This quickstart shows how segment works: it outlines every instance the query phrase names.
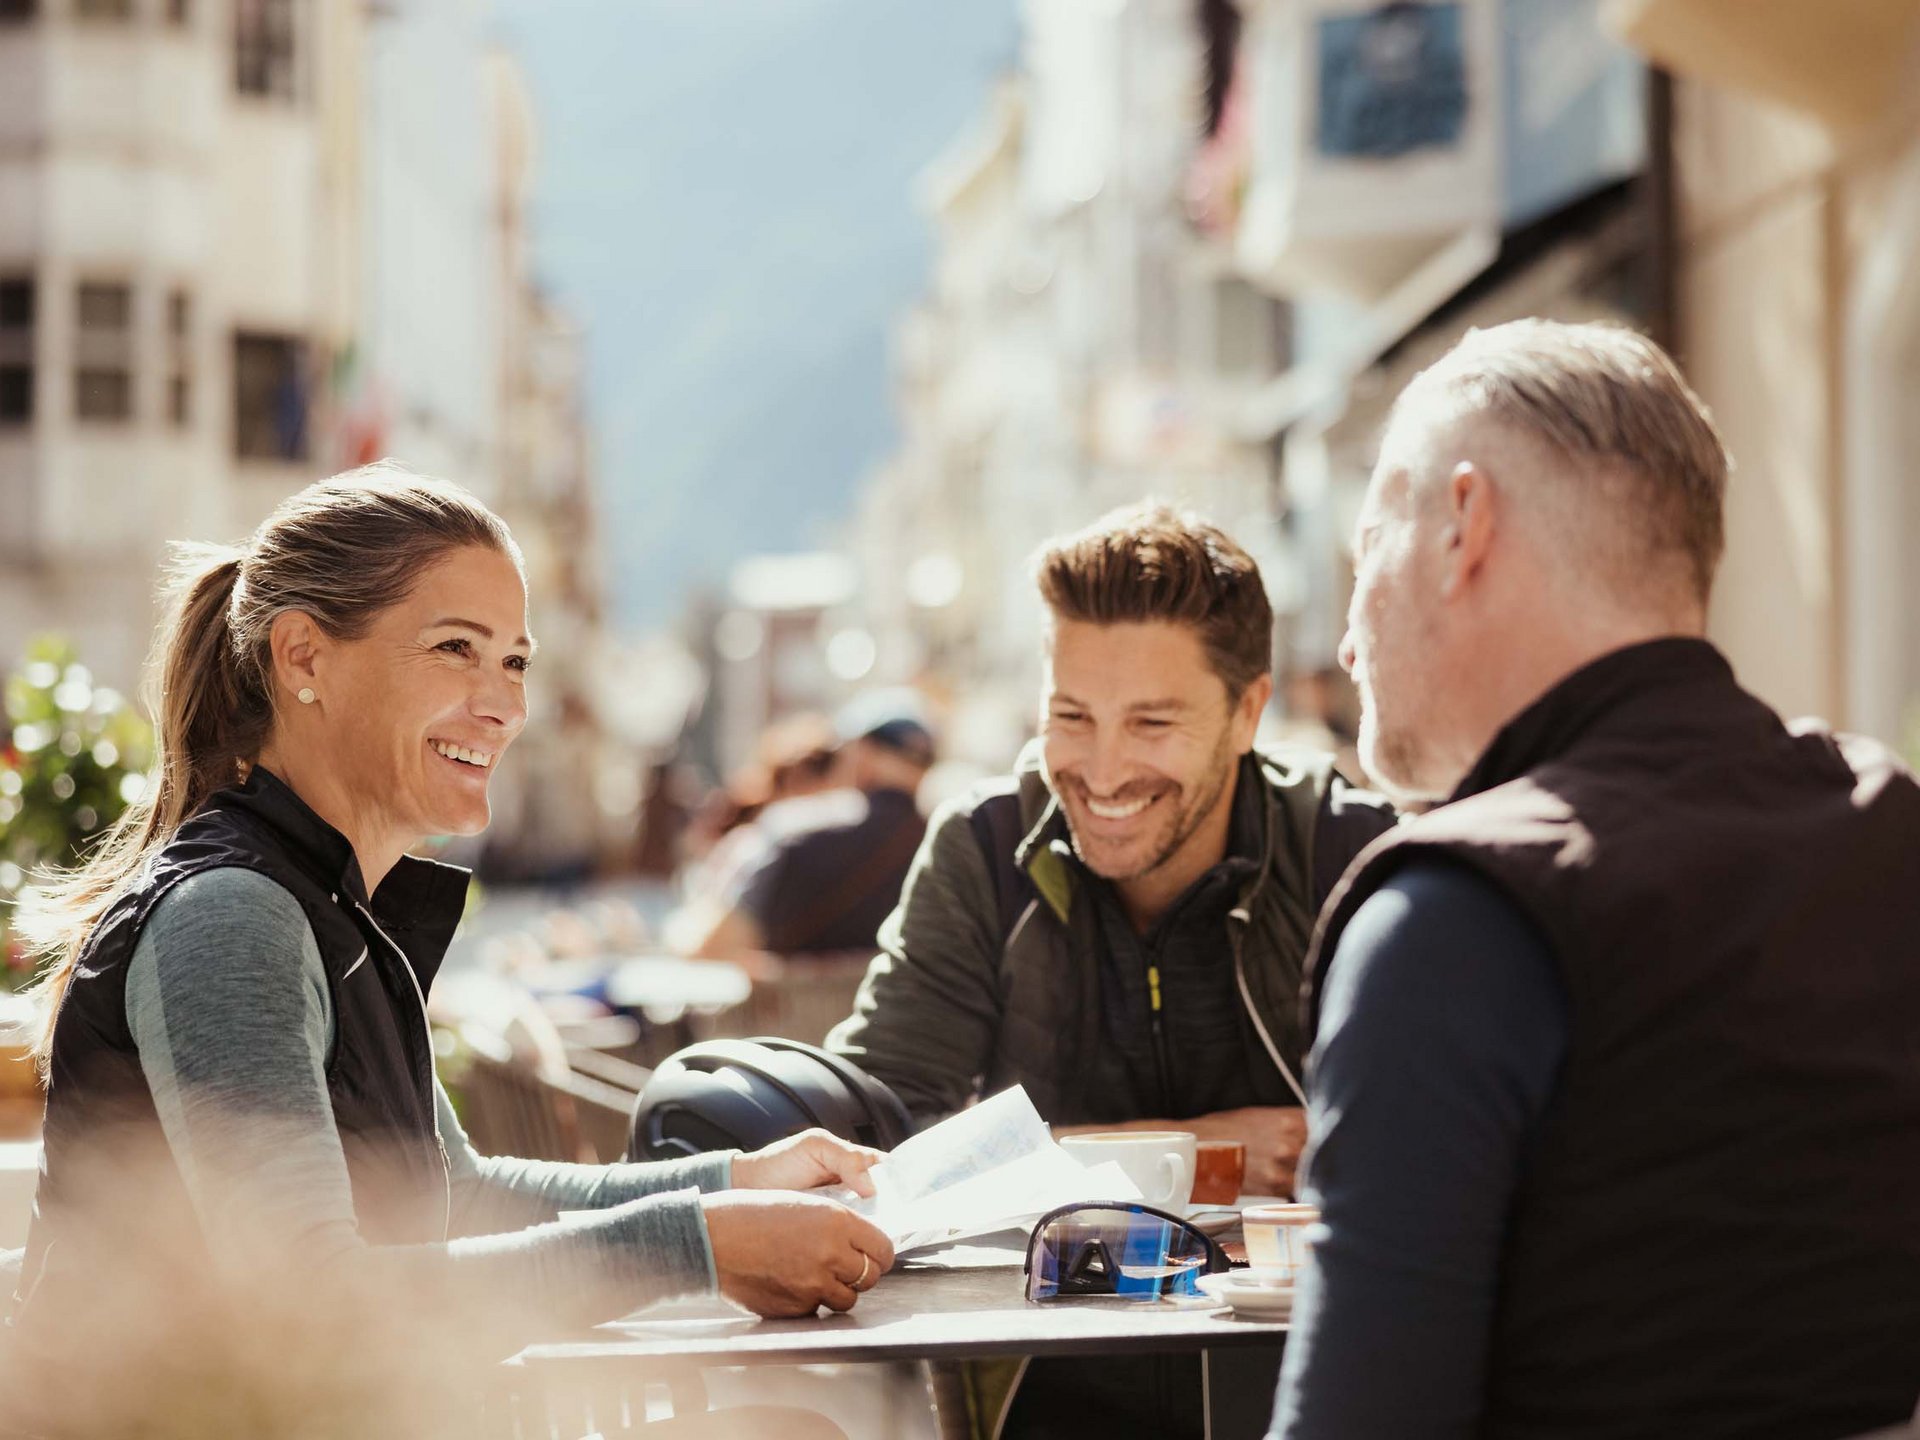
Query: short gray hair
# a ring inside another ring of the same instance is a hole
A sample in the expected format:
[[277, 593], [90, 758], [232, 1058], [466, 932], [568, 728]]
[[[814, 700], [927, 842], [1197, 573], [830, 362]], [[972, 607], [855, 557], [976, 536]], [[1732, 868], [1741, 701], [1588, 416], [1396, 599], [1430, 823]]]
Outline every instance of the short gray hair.
[[1617, 479], [1608, 497], [1641, 564], [1681, 561], [1693, 594], [1704, 606], [1724, 547], [1723, 503], [1731, 461], [1709, 413], [1668, 354], [1648, 338], [1622, 326], [1528, 319], [1470, 332], [1409, 386], [1403, 397], [1441, 398], [1460, 417], [1484, 416], [1588, 472], [1599, 470]]

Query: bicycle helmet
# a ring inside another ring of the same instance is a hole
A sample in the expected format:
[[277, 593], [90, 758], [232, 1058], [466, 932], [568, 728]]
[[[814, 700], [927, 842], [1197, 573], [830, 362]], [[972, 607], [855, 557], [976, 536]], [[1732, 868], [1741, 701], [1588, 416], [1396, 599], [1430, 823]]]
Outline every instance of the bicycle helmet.
[[628, 1158], [654, 1160], [684, 1157], [721, 1149], [754, 1150], [807, 1129], [820, 1127], [854, 1143], [888, 1151], [913, 1132], [905, 1106], [888, 1087], [851, 1062], [818, 1047], [777, 1037], [709, 1041], [679, 1050], [660, 1064], [636, 1100], [629, 1131]]

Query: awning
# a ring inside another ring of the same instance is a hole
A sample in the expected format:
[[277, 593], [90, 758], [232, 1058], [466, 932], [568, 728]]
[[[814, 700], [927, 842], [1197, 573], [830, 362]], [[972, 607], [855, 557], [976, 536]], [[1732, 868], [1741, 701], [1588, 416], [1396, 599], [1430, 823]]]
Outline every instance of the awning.
[[1248, 397], [1233, 419], [1236, 436], [1250, 442], [1269, 438], [1285, 430], [1297, 420], [1342, 397], [1349, 383], [1495, 262], [1500, 253], [1501, 235], [1491, 227], [1463, 232], [1367, 310], [1365, 321], [1340, 356], [1297, 364]]
[[1920, 40], [1920, 0], [1653, 0], [1611, 0], [1607, 19], [1624, 40], [1663, 66], [1689, 77], [1731, 87], [1809, 112], [1838, 128], [1856, 128], [1880, 118], [1894, 99], [1903, 74], [1911, 72]]

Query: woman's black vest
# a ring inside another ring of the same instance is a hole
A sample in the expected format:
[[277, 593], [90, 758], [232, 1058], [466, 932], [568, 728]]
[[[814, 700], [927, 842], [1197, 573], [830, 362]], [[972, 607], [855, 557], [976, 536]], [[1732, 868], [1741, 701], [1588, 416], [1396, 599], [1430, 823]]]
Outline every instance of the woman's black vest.
[[205, 1250], [177, 1168], [168, 1154], [125, 1011], [126, 972], [148, 915], [174, 887], [195, 874], [229, 866], [258, 871], [292, 893], [306, 914], [323, 961], [336, 1026], [324, 1073], [346, 1159], [360, 1234], [373, 1244], [428, 1242], [446, 1237], [449, 1177], [436, 1128], [432, 1049], [424, 998], [462, 913], [468, 871], [404, 857], [369, 898], [349, 842], [267, 769], [255, 766], [245, 784], [217, 793], [141, 871], [138, 880], [113, 902], [86, 945], [55, 1021], [45, 1125], [45, 1152], [13, 1323], [27, 1331], [43, 1306], [71, 1322], [136, 1267], [151, 1271], [158, 1251], [186, 1270], [205, 1263]]

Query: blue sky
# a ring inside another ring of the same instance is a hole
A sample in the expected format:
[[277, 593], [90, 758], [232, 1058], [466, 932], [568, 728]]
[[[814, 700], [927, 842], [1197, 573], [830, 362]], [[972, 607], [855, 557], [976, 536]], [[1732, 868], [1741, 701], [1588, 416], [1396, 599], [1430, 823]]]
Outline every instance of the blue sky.
[[696, 584], [720, 584], [730, 561], [746, 554], [808, 548], [830, 538], [861, 482], [894, 442], [887, 350], [890, 321], [923, 289], [928, 264], [927, 226], [913, 206], [913, 177], [982, 110], [991, 81], [1017, 59], [1017, 0], [494, 0], [499, 29], [525, 65], [539, 114], [535, 257], [540, 276], [587, 328], [590, 393], [615, 622], [637, 630], [674, 622]]

